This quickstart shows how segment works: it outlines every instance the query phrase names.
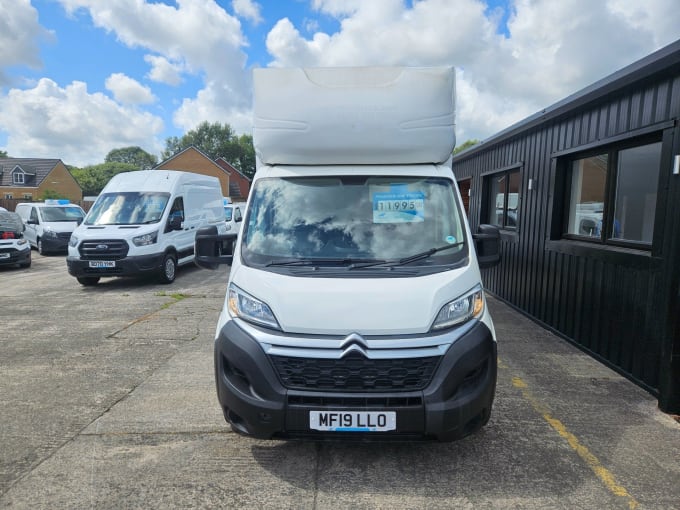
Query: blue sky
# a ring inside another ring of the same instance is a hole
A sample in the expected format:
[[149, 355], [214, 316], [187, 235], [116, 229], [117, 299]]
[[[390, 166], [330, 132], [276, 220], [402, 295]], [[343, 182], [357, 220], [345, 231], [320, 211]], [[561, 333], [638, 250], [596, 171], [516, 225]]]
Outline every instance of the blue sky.
[[79, 166], [100, 163], [111, 149], [135, 145], [159, 156], [168, 136], [179, 136], [203, 121], [228, 123], [239, 133], [250, 132], [250, 72], [253, 67], [281, 66], [414, 65], [454, 65], [457, 71], [457, 138], [460, 143], [471, 138], [484, 139], [625, 66], [680, 38], [680, 13], [675, 0], [411, 0], [155, 0], [0, 0], [0, 148], [15, 157], [50, 157]]

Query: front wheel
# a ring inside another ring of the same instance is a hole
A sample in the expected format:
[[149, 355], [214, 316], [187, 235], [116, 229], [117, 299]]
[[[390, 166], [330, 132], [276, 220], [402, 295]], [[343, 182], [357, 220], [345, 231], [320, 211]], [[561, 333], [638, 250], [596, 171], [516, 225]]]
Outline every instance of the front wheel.
[[172, 283], [175, 279], [176, 275], [177, 264], [174, 254], [166, 254], [164, 257], [159, 276], [160, 282], [164, 284], [168, 284]]
[[41, 238], [38, 238], [37, 241], [37, 249], [40, 255], [45, 255], [46, 253], [45, 249], [44, 248], [43, 243]]
[[77, 280], [81, 285], [86, 286], [93, 286], [97, 284], [100, 278], [98, 277], [77, 277]]

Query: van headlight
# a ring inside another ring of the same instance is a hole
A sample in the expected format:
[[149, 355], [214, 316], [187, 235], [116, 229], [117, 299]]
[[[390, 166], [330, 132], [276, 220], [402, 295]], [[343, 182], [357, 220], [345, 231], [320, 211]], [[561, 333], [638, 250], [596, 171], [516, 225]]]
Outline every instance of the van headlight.
[[57, 233], [54, 231], [48, 228], [45, 228], [43, 232], [43, 237], [50, 238], [57, 238]]
[[464, 323], [473, 318], [477, 318], [481, 316], [484, 310], [484, 298], [482, 288], [478, 285], [463, 296], [444, 305], [439, 312], [431, 328], [433, 330], [437, 330], [447, 328]]
[[72, 234], [69, 239], [69, 243], [68, 243], [70, 247], [76, 247], [78, 243], [78, 238], [74, 235]]
[[232, 317], [238, 317], [253, 323], [275, 329], [280, 330], [280, 327], [269, 306], [265, 303], [251, 296], [235, 285], [230, 283], [228, 294], [228, 308], [229, 312]]
[[135, 246], [145, 246], [155, 244], [157, 240], [157, 231], [154, 232], [134, 237], [132, 241]]

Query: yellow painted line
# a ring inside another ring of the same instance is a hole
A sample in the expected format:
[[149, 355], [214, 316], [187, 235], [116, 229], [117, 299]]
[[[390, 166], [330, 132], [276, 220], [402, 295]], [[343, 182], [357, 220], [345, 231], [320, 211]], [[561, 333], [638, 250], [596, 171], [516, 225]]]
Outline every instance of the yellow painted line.
[[521, 390], [523, 396], [544, 419], [561, 437], [565, 439], [570, 446], [591, 469], [595, 474], [603, 483], [611, 493], [618, 497], [626, 498], [630, 510], [638, 508], [639, 504], [631, 494], [622, 486], [617, 483], [612, 473], [604, 467], [597, 457], [589, 451], [587, 447], [582, 444], [575, 435], [568, 431], [564, 424], [558, 419], [554, 418], [546, 408], [529, 392], [527, 383], [519, 377], [512, 377], [512, 385]]

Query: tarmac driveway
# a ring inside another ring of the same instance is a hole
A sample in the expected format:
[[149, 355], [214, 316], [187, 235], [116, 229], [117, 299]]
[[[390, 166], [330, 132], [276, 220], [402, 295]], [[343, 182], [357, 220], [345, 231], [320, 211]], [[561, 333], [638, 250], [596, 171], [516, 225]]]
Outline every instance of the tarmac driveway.
[[86, 289], [67, 274], [64, 256], [43, 257], [35, 253], [31, 269], [0, 269], [0, 508], [299, 508], [304, 509], [391, 508], [680, 508], [680, 424], [657, 409], [654, 397], [498, 301], [489, 299], [499, 339], [499, 376], [496, 401], [490, 424], [475, 436], [451, 444], [327, 444], [249, 440], [231, 432], [224, 421], [215, 396], [212, 353], [215, 324], [224, 295], [227, 272], [182, 268], [174, 285], [160, 285], [151, 280], [111, 279]]

